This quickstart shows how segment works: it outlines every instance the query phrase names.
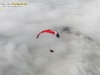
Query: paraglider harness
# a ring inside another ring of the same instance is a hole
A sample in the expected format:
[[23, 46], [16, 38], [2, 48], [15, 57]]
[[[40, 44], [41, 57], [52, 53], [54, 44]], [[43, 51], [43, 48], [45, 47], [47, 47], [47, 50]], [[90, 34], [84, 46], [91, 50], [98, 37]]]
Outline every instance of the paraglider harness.
[[51, 54], [53, 51], [54, 53], [54, 51], [50, 49]]

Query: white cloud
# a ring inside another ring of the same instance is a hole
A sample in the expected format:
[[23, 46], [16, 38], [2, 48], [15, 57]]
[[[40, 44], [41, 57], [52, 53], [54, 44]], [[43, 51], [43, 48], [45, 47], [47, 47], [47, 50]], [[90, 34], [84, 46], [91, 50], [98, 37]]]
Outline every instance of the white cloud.
[[[87, 0], [89, 1], [83, 0], [80, 1], [78, 0], [33, 0], [27, 1], [25, 2], [29, 2], [27, 6], [19, 7], [2, 7], [1, 13], [0, 16], [1, 19], [0, 24], [0, 71], [1, 75], [52, 75], [88, 75], [86, 74], [91, 75], [93, 74], [98, 75], [100, 74], [100, 69], [99, 65], [100, 65], [99, 61], [100, 57], [100, 47], [99, 42], [100, 38], [99, 31], [100, 33], [99, 26], [99, 22], [100, 4], [99, 6], [100, 1], [98, 0]], [[53, 35], [45, 34], [41, 35], [39, 39], [36, 39], [36, 35], [42, 30], [48, 28], [53, 29], [59, 32], [60, 36], [59, 40], [54, 36]], [[55, 53], [50, 53], [49, 50], [53, 48], [54, 52]]]

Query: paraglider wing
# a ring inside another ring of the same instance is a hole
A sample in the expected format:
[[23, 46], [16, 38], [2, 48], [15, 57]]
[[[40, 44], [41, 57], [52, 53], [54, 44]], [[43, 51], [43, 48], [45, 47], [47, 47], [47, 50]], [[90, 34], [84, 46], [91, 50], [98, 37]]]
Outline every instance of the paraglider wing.
[[57, 38], [61, 37], [60, 36], [58, 32], [54, 30], [50, 29], [47, 29], [42, 31], [37, 35], [36, 39], [37, 38], [38, 39], [40, 35], [40, 34], [45, 33], [50, 33], [54, 35], [56, 35]]
[[36, 38], [38, 39], [39, 35], [38, 34]]
[[56, 36], [58, 39], [60, 37], [59, 33], [57, 33]]

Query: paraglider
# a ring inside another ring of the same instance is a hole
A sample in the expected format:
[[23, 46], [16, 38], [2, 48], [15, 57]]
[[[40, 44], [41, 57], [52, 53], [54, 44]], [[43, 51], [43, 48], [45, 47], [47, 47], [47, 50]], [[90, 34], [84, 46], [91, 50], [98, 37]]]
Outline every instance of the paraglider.
[[45, 33], [50, 33], [54, 35], [56, 35], [57, 38], [61, 37], [60, 36], [58, 32], [54, 30], [50, 29], [47, 29], [43, 30], [39, 33], [38, 33], [36, 38], [38, 39], [40, 35], [40, 34]]
[[[55, 35], [56, 35], [57, 38], [61, 37], [60, 36], [58, 32], [52, 29], [44, 29], [46, 30], [42, 30], [42, 31], [38, 33], [36, 38], [38, 39], [41, 34], [44, 33], [49, 33]], [[52, 54], [54, 52], [51, 48], [50, 51]]]

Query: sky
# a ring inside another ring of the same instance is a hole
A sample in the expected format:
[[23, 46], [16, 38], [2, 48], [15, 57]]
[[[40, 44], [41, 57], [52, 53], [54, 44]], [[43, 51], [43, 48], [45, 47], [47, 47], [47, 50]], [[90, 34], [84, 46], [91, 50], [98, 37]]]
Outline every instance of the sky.
[[[0, 75], [99, 75], [100, 73], [100, 28], [100, 0], [21, 0], [23, 1], [16, 0], [10, 1], [12, 0], [4, 1], [6, 0], [1, 0], [0, 3]], [[53, 29], [57, 31], [60, 35], [60, 36], [59, 40], [56, 36], [49, 34], [44, 34], [40, 35], [39, 39], [36, 39], [36, 35], [42, 30], [44, 30], [45, 29]], [[26, 5], [16, 6], [8, 5], [6, 4], [10, 4], [13, 2], [25, 2], [28, 4]], [[55, 51], [52, 54], [49, 50], [51, 49]]]

